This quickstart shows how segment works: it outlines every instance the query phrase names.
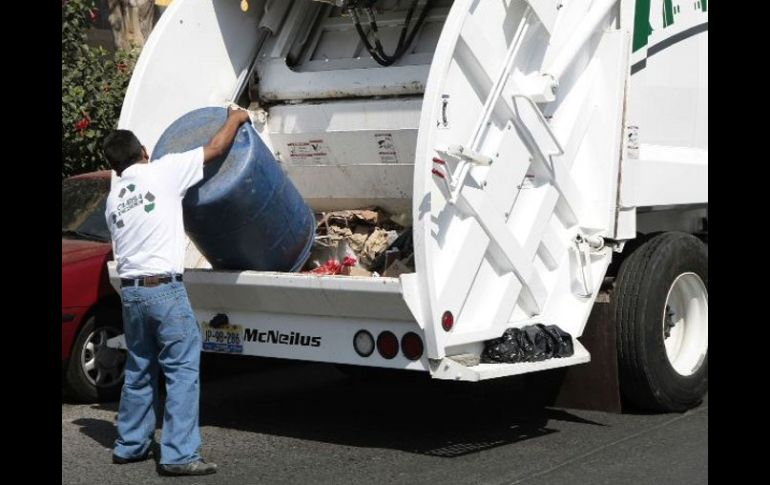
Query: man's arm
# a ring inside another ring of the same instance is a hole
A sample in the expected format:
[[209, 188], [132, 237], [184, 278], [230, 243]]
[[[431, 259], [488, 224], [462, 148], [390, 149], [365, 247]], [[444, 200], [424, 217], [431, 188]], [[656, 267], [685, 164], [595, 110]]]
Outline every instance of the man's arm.
[[233, 143], [239, 127], [242, 124], [250, 120], [247, 111], [235, 109], [229, 109], [227, 119], [225, 123], [209, 142], [208, 144], [203, 147], [204, 151], [204, 165], [224, 155]]

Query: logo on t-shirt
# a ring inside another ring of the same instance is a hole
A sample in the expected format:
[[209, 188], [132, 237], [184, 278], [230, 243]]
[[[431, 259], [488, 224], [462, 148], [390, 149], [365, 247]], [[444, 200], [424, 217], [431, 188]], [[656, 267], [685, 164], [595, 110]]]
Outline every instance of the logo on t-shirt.
[[135, 184], [130, 184], [121, 189], [118, 196], [122, 201], [118, 204], [117, 209], [111, 213], [111, 219], [114, 225], [118, 228], [124, 228], [123, 215], [137, 207], [143, 207], [145, 213], [149, 213], [153, 211], [155, 207], [155, 196], [149, 191], [142, 195], [141, 191], [138, 191]]

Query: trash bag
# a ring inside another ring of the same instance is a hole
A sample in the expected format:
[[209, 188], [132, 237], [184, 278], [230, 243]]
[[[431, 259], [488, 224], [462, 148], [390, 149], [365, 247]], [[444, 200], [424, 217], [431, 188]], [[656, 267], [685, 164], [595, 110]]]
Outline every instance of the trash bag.
[[487, 343], [481, 357], [481, 362], [520, 362], [522, 353], [521, 330], [517, 328], [512, 328], [505, 331], [502, 337], [485, 342]]
[[506, 363], [535, 362], [553, 358], [569, 357], [575, 353], [571, 336], [555, 325], [547, 326], [539, 324], [517, 328], [506, 329], [502, 337], [487, 341], [481, 357], [481, 363]]
[[551, 357], [550, 351], [551, 349], [550, 343], [546, 334], [539, 326], [527, 326], [523, 328], [523, 333], [527, 344], [522, 359], [525, 362], [530, 362], [541, 361]]
[[549, 340], [550, 351], [553, 357], [568, 357], [574, 355], [574, 348], [571, 335], [565, 332], [555, 325], [546, 326], [540, 325], [542, 328]]

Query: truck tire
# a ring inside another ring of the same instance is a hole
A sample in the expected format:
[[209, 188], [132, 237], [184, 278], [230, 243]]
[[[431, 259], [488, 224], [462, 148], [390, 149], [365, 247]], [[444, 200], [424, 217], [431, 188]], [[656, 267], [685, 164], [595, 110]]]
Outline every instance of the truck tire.
[[109, 311], [97, 311], [88, 317], [85, 323], [80, 330], [73, 346], [67, 366], [64, 386], [65, 394], [76, 401], [88, 403], [94, 402], [115, 401], [119, 399], [122, 388], [126, 354], [124, 350], [106, 348], [106, 340], [122, 334], [122, 321], [119, 312]]
[[708, 261], [706, 245], [690, 234], [669, 232], [655, 236], [636, 249], [621, 265], [616, 282], [613, 301], [617, 333], [618, 362], [620, 374], [620, 386], [624, 404], [639, 409], [668, 412], [681, 412], [698, 405], [708, 389]]

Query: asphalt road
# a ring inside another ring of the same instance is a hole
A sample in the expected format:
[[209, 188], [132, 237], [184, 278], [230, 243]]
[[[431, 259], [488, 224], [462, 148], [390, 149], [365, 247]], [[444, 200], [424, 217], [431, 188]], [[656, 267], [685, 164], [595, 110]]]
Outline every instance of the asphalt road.
[[516, 382], [501, 380], [476, 384], [427, 381], [415, 375], [362, 382], [349, 378], [330, 365], [238, 358], [218, 359], [205, 360], [202, 373], [201, 427], [204, 458], [221, 466], [218, 474], [202, 477], [172, 478], [157, 476], [154, 460], [128, 465], [111, 465], [111, 446], [116, 436], [115, 424], [117, 403], [90, 405], [62, 404], [62, 484], [150, 484], [165, 483], [206, 484], [561, 484], [707, 484], [708, 462], [708, 399], [699, 407], [684, 414], [620, 414], [522, 405], [525, 390]]

